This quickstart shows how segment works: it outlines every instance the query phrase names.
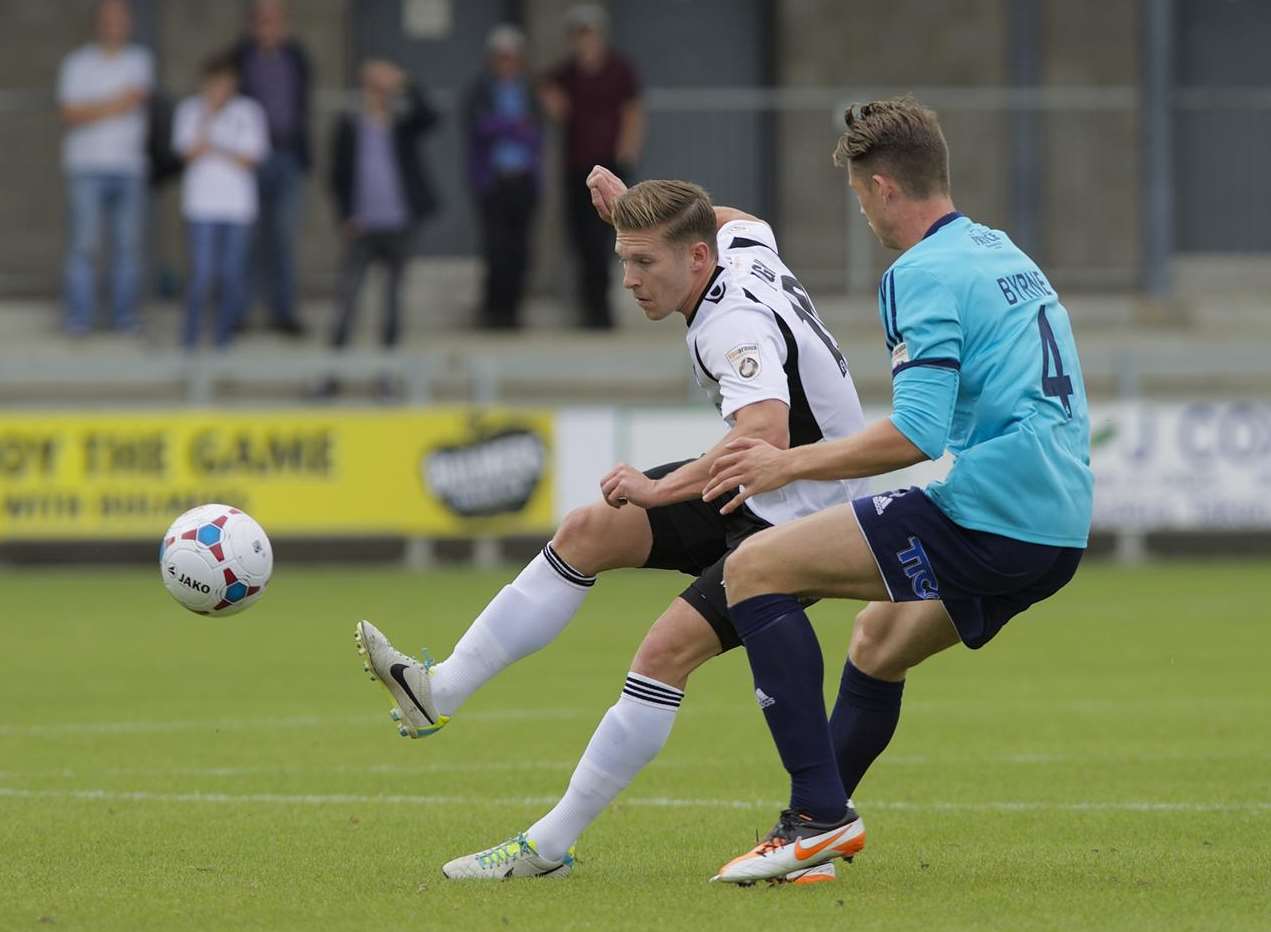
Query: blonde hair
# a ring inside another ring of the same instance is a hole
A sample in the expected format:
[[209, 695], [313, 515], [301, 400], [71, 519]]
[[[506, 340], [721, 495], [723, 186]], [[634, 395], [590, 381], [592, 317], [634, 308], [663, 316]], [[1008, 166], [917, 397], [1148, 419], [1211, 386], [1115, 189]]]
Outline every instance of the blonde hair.
[[910, 95], [849, 106], [843, 118], [847, 128], [840, 138], [833, 154], [835, 166], [877, 169], [894, 178], [907, 195], [917, 198], [949, 193], [949, 163], [948, 148], [935, 112], [923, 106]]
[[689, 182], [674, 180], [648, 180], [637, 184], [622, 194], [613, 205], [612, 216], [615, 228], [620, 231], [640, 231], [665, 226], [664, 238], [671, 243], [686, 243], [705, 242], [714, 254], [716, 250], [716, 217], [709, 195], [702, 187]]

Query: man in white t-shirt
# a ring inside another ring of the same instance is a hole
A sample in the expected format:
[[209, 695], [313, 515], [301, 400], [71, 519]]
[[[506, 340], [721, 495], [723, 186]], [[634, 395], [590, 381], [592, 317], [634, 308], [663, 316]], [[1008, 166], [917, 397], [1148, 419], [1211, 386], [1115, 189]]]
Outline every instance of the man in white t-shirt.
[[[472, 693], [510, 664], [549, 644], [576, 614], [603, 571], [631, 567], [680, 571], [696, 578], [653, 624], [636, 654], [617, 701], [602, 718], [560, 801], [546, 815], [507, 842], [451, 861], [442, 868], [446, 877], [490, 880], [571, 873], [574, 841], [660, 750], [668, 738], [691, 672], [711, 658], [742, 643], [729, 614], [722, 575], [725, 558], [749, 536], [849, 500], [862, 493], [856, 480], [807, 481], [789, 485], [780, 496], [756, 497], [727, 515], [701, 499], [713, 464], [738, 440], [764, 438], [777, 448], [805, 446], [852, 435], [865, 423], [844, 353], [818, 317], [809, 296], [782, 257], [772, 228], [762, 220], [732, 208], [714, 207], [701, 187], [682, 181], [645, 181], [629, 189], [610, 171], [596, 166], [587, 180], [594, 208], [616, 228], [616, 251], [623, 267], [623, 282], [650, 321], [683, 315], [688, 359], [699, 384], [729, 430], [706, 454], [643, 472], [621, 463], [601, 480], [601, 500], [570, 513], [540, 555], [491, 601], [441, 664], [420, 663], [396, 651], [380, 631], [364, 620], [355, 633], [368, 670], [392, 694], [400, 735], [423, 737], [439, 731]], [[788, 880], [804, 884], [833, 879], [833, 866], [791, 870]]]
[[182, 213], [187, 223], [190, 268], [183, 345], [192, 350], [200, 343], [202, 310], [215, 284], [219, 289], [220, 303], [214, 326], [214, 341], [217, 348], [227, 346], [245, 309], [248, 291], [249, 248], [258, 210], [256, 167], [270, 151], [264, 110], [254, 100], [238, 94], [237, 66], [229, 55], [213, 58], [204, 65], [201, 92], [182, 101], [174, 117], [172, 148], [187, 162], [182, 185]]
[[147, 100], [153, 87], [153, 61], [149, 50], [129, 43], [132, 25], [130, 9], [125, 0], [102, 0], [96, 8], [96, 41], [80, 47], [65, 58], [60, 67], [57, 94], [62, 119], [67, 128], [63, 146], [63, 164], [67, 179], [69, 203], [69, 246], [64, 269], [65, 326], [71, 334], [85, 334], [95, 325], [96, 265], [101, 249], [102, 220], [110, 226], [112, 320], [116, 329], [132, 331], [138, 327], [137, 308], [141, 273], [140, 246], [145, 203]]

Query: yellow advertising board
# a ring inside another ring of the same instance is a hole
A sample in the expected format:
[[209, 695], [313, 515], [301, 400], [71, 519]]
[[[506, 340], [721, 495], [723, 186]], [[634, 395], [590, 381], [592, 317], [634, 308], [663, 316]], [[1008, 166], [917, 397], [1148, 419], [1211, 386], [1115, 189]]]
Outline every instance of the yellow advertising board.
[[392, 410], [203, 410], [90, 413], [0, 413], [0, 540], [159, 538], [173, 517], [198, 504], [220, 502], [246, 510], [273, 535], [454, 536], [548, 532], [553, 524], [553, 413], [539, 410], [454, 408]]

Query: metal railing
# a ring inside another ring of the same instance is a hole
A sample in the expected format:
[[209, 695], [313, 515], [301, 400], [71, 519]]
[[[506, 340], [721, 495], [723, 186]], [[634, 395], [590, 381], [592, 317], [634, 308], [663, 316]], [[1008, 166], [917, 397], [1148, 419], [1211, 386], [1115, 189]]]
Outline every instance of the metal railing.
[[[825, 165], [846, 103], [910, 92], [940, 111], [951, 125], [966, 121], [955, 157], [955, 175], [974, 158], [993, 160], [992, 182], [982, 171], [960, 189], [970, 212], [1018, 234], [1061, 287], [1132, 290], [1141, 285], [1168, 288], [1168, 262], [1173, 243], [1160, 241], [1164, 227], [1139, 212], [1151, 209], [1172, 221], [1174, 205], [1189, 190], [1186, 168], [1152, 158], [1146, 141], [1125, 143], [1104, 157], [1116, 162], [1134, 161], [1134, 193], [1110, 175], [1086, 192], [1090, 202], [1114, 213], [1111, 226], [1138, 233], [1108, 239], [1109, 248], [1094, 261], [1079, 250], [1051, 257], [1047, 246], [1075, 235], [1055, 219], [1056, 197], [1042, 198], [1039, 189], [1066, 190], [1080, 186], [1071, 164], [1056, 164], [1039, 141], [1049, 119], [1090, 142], [1090, 151], [1101, 144], [1108, 118], [1139, 126], [1139, 134], [1163, 126], [1166, 137], [1183, 132], [1185, 120], [1202, 115], [1243, 114], [1263, 120], [1271, 109], [1271, 87], [1169, 87], [1164, 122], [1154, 118], [1153, 99], [1138, 84], [1047, 86], [902, 86], [647, 88], [644, 99], [650, 118], [649, 146], [642, 174], [694, 178], [722, 196], [768, 206], [787, 231], [813, 223], [824, 249], [807, 249], [799, 271], [809, 288], [864, 293], [872, 289], [880, 257], [840, 173], [815, 178], [781, 177], [782, 162]], [[48, 89], [0, 90], [0, 120], [7, 114], [55, 113], [54, 97]], [[793, 215], [809, 195], [796, 187], [814, 183], [836, 185], [836, 195], [816, 202], [839, 216], [836, 220]], [[316, 93], [315, 126], [326, 126], [333, 112], [355, 103], [356, 95], [346, 89], [322, 88]], [[55, 274], [0, 266], [0, 279], [22, 289], [55, 288]], [[977, 130], [998, 114], [1004, 121], [995, 129], [1003, 148], [972, 154], [968, 150]], [[811, 118], [818, 127], [815, 140], [777, 131], [777, 120]], [[459, 94], [452, 87], [429, 91], [439, 109], [454, 112]], [[458, 120], [447, 119], [438, 133], [447, 151], [457, 151], [452, 134], [461, 132]], [[1042, 152], [1040, 164], [1017, 165], [1019, 152]], [[449, 210], [470, 210], [466, 197], [450, 198]], [[436, 166], [449, 180], [459, 167], [444, 160]], [[1084, 230], [1084, 236], [1100, 235], [1098, 228]], [[1258, 158], [1236, 152], [1232, 158]]]
[[[284, 354], [247, 348], [228, 353], [152, 352], [143, 356], [87, 355], [82, 358], [40, 355], [0, 356], [0, 402], [10, 408], [115, 406], [147, 389], [145, 407], [312, 404], [312, 389], [328, 378], [368, 384], [387, 379], [399, 389], [393, 397], [401, 403], [544, 404], [612, 403], [616, 400], [675, 404], [700, 403], [701, 391], [691, 380], [680, 347], [597, 344], [587, 352], [542, 341], [527, 341], [519, 345], [480, 352], [442, 348], [417, 352], [352, 351], [343, 353], [299, 350]], [[1198, 342], [1186, 339], [1102, 339], [1083, 347], [1081, 363], [1090, 394], [1094, 398], [1183, 397], [1239, 392], [1271, 397], [1271, 373], [1265, 345], [1248, 342]], [[852, 375], [863, 398], [876, 401], [890, 398], [890, 374], [881, 366], [857, 364]]]

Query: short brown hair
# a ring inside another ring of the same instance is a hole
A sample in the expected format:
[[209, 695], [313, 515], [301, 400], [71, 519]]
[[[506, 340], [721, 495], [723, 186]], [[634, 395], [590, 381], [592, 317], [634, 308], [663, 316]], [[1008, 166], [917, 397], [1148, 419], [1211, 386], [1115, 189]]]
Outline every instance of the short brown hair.
[[844, 167], [850, 162], [854, 168], [884, 168], [910, 197], [920, 198], [949, 193], [949, 163], [948, 148], [935, 112], [923, 106], [910, 95], [849, 106], [843, 117], [847, 128], [839, 140], [833, 154], [835, 166]]
[[204, 80], [222, 76], [239, 77], [238, 58], [233, 50], [224, 50], [204, 58], [199, 72]]
[[636, 184], [621, 195], [613, 205], [612, 216], [615, 228], [620, 231], [646, 230], [666, 225], [665, 238], [674, 243], [705, 241], [713, 253], [716, 249], [716, 217], [709, 195], [702, 187], [689, 182], [674, 180], [648, 180]]

